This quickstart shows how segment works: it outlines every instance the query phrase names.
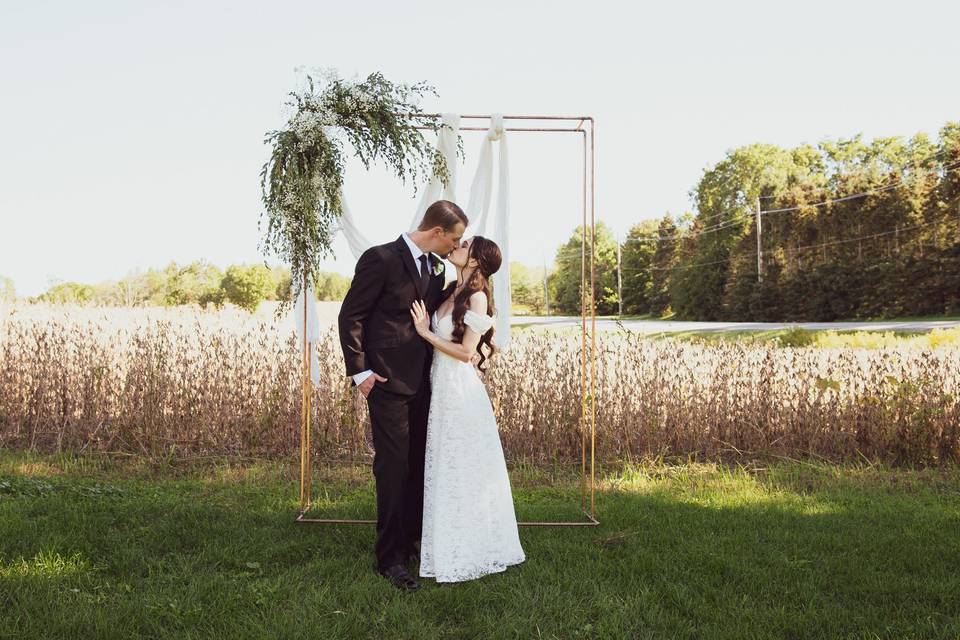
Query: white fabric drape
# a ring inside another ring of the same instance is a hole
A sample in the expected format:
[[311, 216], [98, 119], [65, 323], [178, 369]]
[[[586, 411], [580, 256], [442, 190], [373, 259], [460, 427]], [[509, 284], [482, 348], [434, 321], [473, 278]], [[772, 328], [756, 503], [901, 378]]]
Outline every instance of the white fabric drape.
[[445, 185], [438, 176], [432, 176], [430, 181], [420, 200], [408, 230], [411, 232], [417, 229], [428, 207], [438, 200], [456, 201], [456, 184], [458, 163], [456, 154], [457, 150], [457, 143], [460, 126], [460, 115], [447, 113], [442, 115], [442, 125], [438, 135], [437, 148], [445, 159], [448, 172], [448, 181]]
[[[319, 338], [319, 327], [312, 284], [308, 279], [307, 287], [301, 289], [292, 312], [294, 317], [295, 331], [297, 342], [301, 349], [301, 358], [303, 354], [305, 331], [307, 341], [312, 344], [310, 363], [311, 375], [311, 381], [314, 386], [319, 386], [320, 376], [319, 365], [316, 345]], [[304, 300], [306, 300], [306, 325], [304, 325]]]
[[[482, 144], [478, 166], [471, 188], [466, 211], [471, 223], [466, 233], [469, 237], [481, 235], [494, 241], [501, 248], [502, 266], [493, 277], [494, 300], [496, 309], [496, 328], [493, 341], [498, 348], [505, 349], [511, 342], [511, 304], [509, 234], [509, 167], [506, 134], [502, 114], [494, 114], [491, 118], [491, 124]], [[499, 174], [497, 184], [497, 208], [493, 223], [489, 224], [489, 212], [493, 191], [493, 142], [499, 142]]]
[[351, 252], [358, 259], [363, 252], [373, 244], [361, 233], [353, 217], [349, 207], [341, 192], [341, 209], [342, 211], [339, 228], [347, 242]]

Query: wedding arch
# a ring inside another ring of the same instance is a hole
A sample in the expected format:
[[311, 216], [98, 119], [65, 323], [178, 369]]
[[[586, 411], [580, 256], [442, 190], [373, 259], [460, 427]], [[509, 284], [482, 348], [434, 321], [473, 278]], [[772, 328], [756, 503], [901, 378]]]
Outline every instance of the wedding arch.
[[[294, 522], [322, 524], [375, 524], [377, 520], [306, 517], [312, 501], [311, 391], [320, 380], [315, 349], [319, 336], [310, 276], [314, 269], [318, 250], [329, 252], [333, 235], [341, 232], [356, 258], [370, 245], [342, 194], [342, 152], [335, 142], [333, 129], [343, 128], [366, 168], [380, 156], [402, 180], [430, 168], [431, 177], [407, 229], [416, 229], [427, 207], [439, 198], [456, 201], [457, 153], [461, 148], [460, 131], [486, 132], [465, 210], [471, 221], [465, 235], [487, 235], [501, 247], [506, 267], [495, 274], [493, 284], [498, 307], [495, 342], [501, 350], [510, 345], [509, 216], [509, 175], [507, 132], [579, 134], [582, 141], [582, 171], [580, 432], [581, 436], [580, 505], [583, 520], [544, 522], [519, 521], [520, 526], [596, 526], [595, 483], [596, 412], [595, 407], [596, 333], [594, 235], [595, 231], [594, 120], [591, 116], [528, 116], [429, 114], [421, 112], [413, 98], [433, 90], [428, 85], [394, 85], [375, 73], [363, 83], [350, 84], [333, 77], [324, 93], [314, 94], [311, 78], [308, 94], [294, 94], [296, 110], [287, 129], [268, 134], [267, 141], [274, 143], [274, 153], [262, 171], [264, 202], [271, 217], [269, 230], [291, 263], [294, 290], [298, 292], [294, 306], [295, 327], [301, 347], [302, 393], [300, 436], [300, 485], [299, 510]], [[499, 144], [496, 214], [491, 222], [489, 215], [493, 191], [493, 143]], [[321, 228], [312, 243], [299, 243], [299, 233], [311, 234], [311, 224]], [[437, 133], [436, 147], [424, 146], [421, 130]]]

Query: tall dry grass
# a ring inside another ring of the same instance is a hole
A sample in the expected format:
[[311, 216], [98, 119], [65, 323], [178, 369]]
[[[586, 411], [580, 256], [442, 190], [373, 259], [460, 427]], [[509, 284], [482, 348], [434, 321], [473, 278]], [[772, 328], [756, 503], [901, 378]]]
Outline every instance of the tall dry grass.
[[[295, 456], [299, 448], [300, 394], [299, 351], [288, 319], [275, 320], [270, 313], [251, 316], [241, 311], [203, 312], [197, 309], [86, 309], [75, 307], [20, 305], [0, 321], [0, 446], [55, 451], [120, 451], [176, 457], [212, 455]], [[960, 349], [952, 345], [934, 348], [906, 344], [878, 349], [783, 348], [768, 344], [699, 344], [610, 332], [597, 335], [597, 456], [605, 462], [644, 456], [680, 456], [713, 459], [765, 454], [840, 459], [864, 458], [898, 463], [937, 464], [958, 460], [960, 448]], [[580, 459], [580, 336], [520, 330], [510, 350], [493, 358], [485, 376], [508, 458], [541, 461]], [[318, 346], [321, 384], [312, 392], [315, 455], [333, 459], [366, 459], [372, 454], [365, 404], [347, 384], [335, 329], [328, 326]]]

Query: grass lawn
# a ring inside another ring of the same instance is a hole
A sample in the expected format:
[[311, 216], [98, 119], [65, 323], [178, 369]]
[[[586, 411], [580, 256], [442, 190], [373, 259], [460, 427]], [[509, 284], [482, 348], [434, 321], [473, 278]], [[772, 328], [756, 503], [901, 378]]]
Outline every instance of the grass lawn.
[[[524, 564], [470, 583], [443, 586], [427, 580], [418, 594], [401, 593], [372, 571], [374, 527], [295, 524], [297, 469], [294, 463], [201, 461], [173, 466], [95, 456], [67, 457], [0, 451], [0, 638], [563, 638], [959, 638], [960, 628], [960, 469], [917, 471], [776, 461], [747, 468], [698, 464], [668, 465], [650, 462], [601, 472], [597, 506], [601, 526], [592, 528], [522, 528], [520, 537], [529, 558]], [[564, 473], [517, 467], [512, 474], [519, 517], [560, 516], [579, 500], [575, 482]], [[373, 504], [368, 467], [318, 470], [314, 482], [324, 513], [372, 515]]]

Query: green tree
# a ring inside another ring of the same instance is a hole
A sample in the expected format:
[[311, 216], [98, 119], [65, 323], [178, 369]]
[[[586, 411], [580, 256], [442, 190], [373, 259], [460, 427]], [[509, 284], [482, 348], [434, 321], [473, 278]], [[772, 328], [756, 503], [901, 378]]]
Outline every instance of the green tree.
[[53, 303], [68, 303], [85, 304], [93, 301], [95, 290], [91, 285], [73, 282], [64, 282], [53, 285], [44, 293], [39, 296], [40, 300]]
[[321, 272], [317, 274], [314, 288], [314, 292], [318, 300], [325, 301], [342, 301], [349, 289], [352, 278], [338, 273], [328, 272]]
[[514, 306], [514, 313], [539, 315], [545, 312], [545, 304], [543, 280], [544, 271], [542, 267], [531, 267], [518, 262], [512, 262], [510, 266], [511, 272], [511, 296]]
[[656, 235], [658, 239], [651, 261], [651, 275], [649, 299], [649, 312], [662, 317], [670, 310], [670, 283], [672, 271], [676, 264], [678, 241], [678, 229], [670, 215], [666, 214], [658, 223]]
[[[554, 301], [559, 311], [566, 313], [575, 314], [580, 312], [581, 250], [583, 226], [578, 226], [569, 240], [558, 250], [556, 258], [556, 270], [551, 279]], [[602, 222], [597, 222], [595, 229], [596, 253], [594, 259], [596, 313], [606, 315], [616, 313], [618, 303], [616, 285], [616, 242], [609, 228]], [[586, 266], [586, 282], [590, 282], [590, 239], [588, 236], [585, 246], [587, 259]]]
[[[348, 276], [333, 272], [320, 271], [316, 274], [313, 284], [315, 299], [323, 301], [342, 301], [348, 291], [352, 279]], [[283, 266], [279, 266], [272, 269], [273, 278], [276, 283], [273, 291], [268, 295], [267, 299], [274, 300], [288, 300], [292, 294], [292, 280], [290, 268]]]
[[658, 242], [658, 223], [654, 219], [638, 223], [631, 228], [621, 248], [621, 260], [623, 307], [625, 314], [645, 314], [650, 312], [650, 298], [653, 288], [653, 273], [651, 269]]
[[13, 280], [4, 276], [0, 276], [0, 301], [7, 302], [13, 302], [16, 298], [16, 294]]
[[215, 300], [221, 297], [219, 292], [223, 275], [219, 268], [200, 259], [183, 267], [178, 267], [174, 261], [164, 269], [164, 275], [166, 279], [164, 298], [165, 305], [170, 306], [183, 305]]
[[254, 265], [232, 265], [227, 269], [222, 282], [222, 287], [228, 301], [252, 312], [256, 309], [260, 302], [266, 299], [276, 288], [272, 273], [269, 268], [261, 264]]

